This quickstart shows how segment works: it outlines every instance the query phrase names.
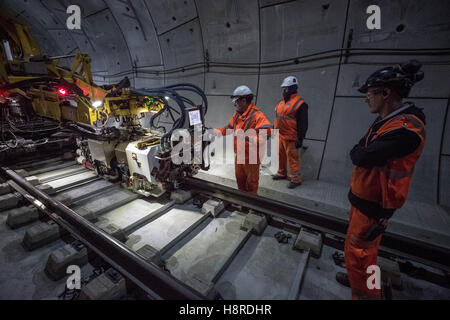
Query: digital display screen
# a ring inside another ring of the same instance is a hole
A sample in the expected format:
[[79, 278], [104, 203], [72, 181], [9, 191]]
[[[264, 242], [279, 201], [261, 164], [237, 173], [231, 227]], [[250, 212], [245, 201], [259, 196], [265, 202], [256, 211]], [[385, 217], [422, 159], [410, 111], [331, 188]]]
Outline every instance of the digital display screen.
[[201, 118], [200, 110], [196, 109], [198, 110], [193, 110], [189, 111], [189, 120], [190, 126], [195, 126], [193, 125], [201, 124], [202, 123]]

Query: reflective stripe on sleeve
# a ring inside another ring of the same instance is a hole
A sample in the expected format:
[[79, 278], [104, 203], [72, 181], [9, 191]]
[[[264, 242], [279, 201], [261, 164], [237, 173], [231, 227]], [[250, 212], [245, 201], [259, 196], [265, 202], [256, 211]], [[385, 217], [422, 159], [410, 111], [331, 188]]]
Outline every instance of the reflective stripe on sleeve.
[[272, 128], [272, 125], [268, 124], [269, 125], [264, 125], [257, 128], [255, 130], [263, 129], [268, 128]]

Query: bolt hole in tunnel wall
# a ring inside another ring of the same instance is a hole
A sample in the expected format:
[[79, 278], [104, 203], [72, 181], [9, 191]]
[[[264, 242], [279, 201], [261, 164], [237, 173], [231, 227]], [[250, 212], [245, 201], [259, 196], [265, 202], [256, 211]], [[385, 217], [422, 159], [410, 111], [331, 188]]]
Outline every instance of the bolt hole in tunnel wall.
[[[234, 110], [229, 97], [235, 87], [244, 83], [255, 92], [256, 104], [273, 124], [275, 104], [281, 99], [280, 83], [288, 74], [299, 78], [299, 93], [309, 105], [309, 127], [304, 144], [309, 148], [303, 154], [302, 171], [306, 184], [300, 193], [314, 201], [313, 188], [328, 188], [333, 195], [327, 196], [333, 204], [348, 209], [347, 193], [352, 167], [349, 152], [363, 135], [376, 116], [369, 113], [367, 105], [357, 89], [374, 70], [414, 58], [422, 62], [425, 78], [412, 89], [409, 99], [424, 109], [427, 119], [427, 142], [422, 156], [417, 164], [408, 200], [419, 208], [434, 208], [439, 204], [439, 215], [435, 222], [441, 225], [440, 231], [449, 230], [448, 208], [450, 204], [450, 148], [449, 80], [450, 68], [450, 2], [446, 0], [417, 1], [413, 0], [344, 0], [322, 1], [309, 0], [295, 1], [269, 0], [143, 0], [121, 1], [112, 0], [30, 1], [2, 0], [1, 9], [11, 13], [30, 27], [43, 52], [50, 56], [72, 54], [78, 50], [91, 56], [94, 81], [99, 84], [117, 83], [125, 76], [129, 77], [134, 88], [157, 87], [179, 83], [194, 83], [206, 92], [210, 107], [205, 121], [208, 127], [220, 127], [227, 123]], [[70, 4], [80, 5], [82, 16], [80, 30], [67, 30], [66, 25], [66, 7]], [[378, 5], [381, 11], [381, 28], [370, 30], [367, 25], [368, 15], [366, 9], [371, 5]], [[187, 97], [200, 104], [199, 97], [188, 93]], [[409, 219], [406, 214], [399, 214], [400, 218]], [[421, 217], [413, 223], [421, 224]]]

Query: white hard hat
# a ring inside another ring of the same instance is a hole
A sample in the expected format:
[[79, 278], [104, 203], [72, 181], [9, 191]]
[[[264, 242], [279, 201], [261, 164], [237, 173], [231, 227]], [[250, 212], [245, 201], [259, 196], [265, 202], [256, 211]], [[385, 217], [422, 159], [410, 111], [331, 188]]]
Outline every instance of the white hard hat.
[[286, 87], [294, 85], [298, 85], [298, 81], [296, 77], [292, 76], [287, 76], [283, 81], [283, 82], [280, 87]]
[[238, 86], [234, 91], [232, 96], [231, 97], [233, 103], [238, 99], [243, 96], [245, 96], [253, 94], [249, 87], [244, 85], [240, 85], [242, 86]]

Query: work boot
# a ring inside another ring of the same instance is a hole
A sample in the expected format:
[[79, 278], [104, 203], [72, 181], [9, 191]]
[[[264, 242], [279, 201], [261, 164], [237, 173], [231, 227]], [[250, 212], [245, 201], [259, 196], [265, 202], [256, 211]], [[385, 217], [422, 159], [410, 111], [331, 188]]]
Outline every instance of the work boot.
[[347, 274], [343, 272], [337, 272], [336, 275], [336, 281], [341, 284], [347, 287], [350, 287], [350, 283]]
[[294, 182], [290, 181], [288, 185], [288, 188], [291, 189], [295, 188], [303, 183], [301, 182]]
[[275, 180], [280, 180], [287, 179], [287, 176], [272, 175], [272, 179]]

